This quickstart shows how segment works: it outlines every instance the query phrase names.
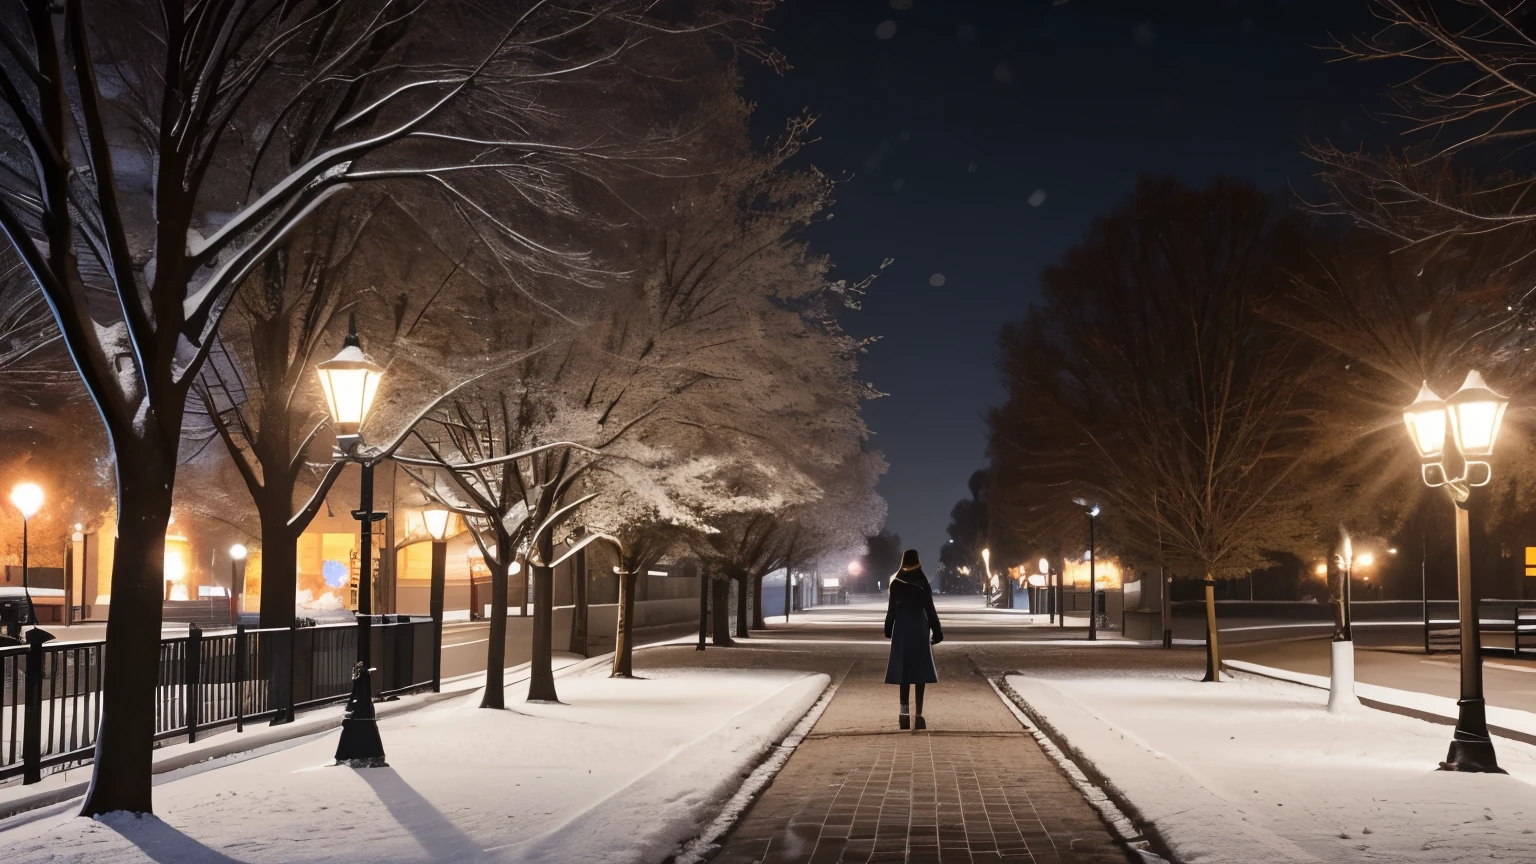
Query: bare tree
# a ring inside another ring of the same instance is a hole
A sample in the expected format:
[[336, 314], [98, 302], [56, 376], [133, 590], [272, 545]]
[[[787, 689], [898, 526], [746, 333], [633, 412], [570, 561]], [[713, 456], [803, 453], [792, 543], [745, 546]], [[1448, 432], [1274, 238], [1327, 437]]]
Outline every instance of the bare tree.
[[[1018, 464], [1032, 464], [1033, 488], [1085, 487], [1103, 502], [1119, 548], [1143, 561], [1167, 562], [1174, 571], [1210, 579], [1238, 577], [1264, 564], [1270, 553], [1308, 542], [1305, 490], [1292, 481], [1305, 456], [1314, 426], [1299, 397], [1312, 378], [1314, 363], [1297, 348], [1297, 337], [1258, 315], [1259, 302], [1272, 287], [1280, 237], [1272, 201], [1247, 185], [1218, 180], [1202, 191], [1150, 178], [1143, 181], [1128, 205], [1098, 222], [1085, 240], [1044, 276], [1044, 301], [1022, 325], [1006, 328], [1001, 338], [1009, 400], [992, 418], [994, 454], [1006, 448]], [[1220, 680], [1213, 590], [1206, 583], [1208, 680]]]
[[[676, 32], [680, 27], [643, 2], [441, 4], [222, 0], [172, 9], [130, 0], [86, 10], [81, 0], [29, 2], [7, 7], [0, 79], [8, 133], [0, 178], [0, 225], [46, 296], [74, 362], [108, 429], [118, 470], [120, 584], [115, 585], [108, 640], [117, 671], [106, 683], [93, 780], [82, 812], [150, 811], [153, 673], [160, 618], [160, 573], [186, 398], [200, 373], [234, 287], [326, 198], [359, 183], [401, 180], [430, 183], [472, 208], [475, 199], [455, 182], [465, 172], [497, 179], [547, 203], [545, 172], [551, 163], [602, 158], [589, 143], [564, 140], [556, 119], [539, 111], [538, 93], [552, 77], [610, 63], [635, 41], [622, 35]], [[765, 3], [712, 15], [705, 9], [680, 25], [690, 33], [756, 17]], [[283, 151], [325, 128], [325, 146], [300, 162]], [[505, 131], [485, 134], [454, 118], [512, 118]], [[533, 238], [503, 223], [495, 233], [506, 242], [536, 248]]]
[[440, 434], [420, 429], [415, 437], [426, 457], [396, 456], [429, 497], [463, 516], [492, 574], [492, 599], [483, 708], [504, 709], [504, 671], [510, 571], [522, 552], [533, 575], [534, 619], [529, 701], [557, 701], [551, 667], [552, 611], [552, 568], [554, 564], [554, 534], [585, 499], [573, 496], [573, 488], [600, 451], [566, 442], [535, 443], [527, 440], [532, 405], [499, 392], [476, 404], [460, 402], [452, 410], [428, 417], [427, 424]]
[[1405, 146], [1380, 153], [1344, 150], [1327, 142], [1310, 148], [1335, 196], [1320, 209], [1344, 214], [1406, 246], [1433, 242], [1452, 234], [1495, 232], [1536, 221], [1532, 168], [1525, 148], [1536, 133], [1529, 111], [1536, 102], [1536, 28], [1519, 0], [1476, 0], [1446, 4], [1432, 0], [1370, 0], [1370, 10], [1381, 23], [1368, 36], [1341, 41], [1335, 47], [1341, 57], [1403, 68], [1405, 80], [1393, 93]]

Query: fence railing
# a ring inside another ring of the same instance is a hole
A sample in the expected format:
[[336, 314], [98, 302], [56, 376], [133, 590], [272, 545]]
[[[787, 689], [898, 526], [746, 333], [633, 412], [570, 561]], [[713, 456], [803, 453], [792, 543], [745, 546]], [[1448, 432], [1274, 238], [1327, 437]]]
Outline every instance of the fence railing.
[[[154, 705], [156, 742], [182, 738], [192, 741], [212, 730], [262, 721], [275, 725], [293, 720], [296, 710], [342, 701], [349, 697], [357, 646], [357, 623], [331, 625], [205, 632], [193, 624], [186, 635], [163, 639], [159, 645]], [[101, 714], [106, 658], [105, 641], [80, 641], [0, 647], [0, 780], [22, 775], [24, 783], [37, 782], [47, 770], [91, 762]], [[380, 616], [370, 625], [374, 698], [384, 698], [435, 685], [432, 660], [433, 622], [428, 617]]]

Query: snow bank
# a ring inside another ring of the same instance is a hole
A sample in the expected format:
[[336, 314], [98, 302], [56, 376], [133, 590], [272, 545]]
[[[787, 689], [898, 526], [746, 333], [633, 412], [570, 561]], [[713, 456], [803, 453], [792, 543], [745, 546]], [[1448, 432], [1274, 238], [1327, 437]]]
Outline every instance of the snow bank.
[[257, 759], [161, 783], [156, 790], [156, 806], [166, 821], [115, 814], [98, 821], [56, 815], [21, 817], [0, 824], [0, 841], [8, 862], [91, 862], [95, 864], [224, 862], [421, 862], [662, 861], [702, 828], [770, 745], [784, 736], [826, 687], [828, 676], [772, 671], [658, 670], [647, 680], [613, 680], [600, 665], [558, 680], [563, 705], [524, 705], [524, 687], [508, 688], [509, 711], [480, 711], [476, 694], [380, 722], [391, 768], [359, 770], [331, 767], [335, 733]]
[[1326, 713], [1327, 693], [1289, 683], [1239, 677], [1214, 686], [1179, 677], [1103, 677], [1052, 680], [1009, 675], [1008, 682], [1032, 709], [1076, 750], [1160, 833], [1178, 859], [1188, 864], [1208, 862], [1379, 861], [1452, 863], [1491, 860], [1536, 860], [1536, 747], [1497, 739], [1500, 763], [1511, 775], [1462, 775], [1434, 770], [1447, 751], [1450, 728], [1368, 708], [1336, 716]]

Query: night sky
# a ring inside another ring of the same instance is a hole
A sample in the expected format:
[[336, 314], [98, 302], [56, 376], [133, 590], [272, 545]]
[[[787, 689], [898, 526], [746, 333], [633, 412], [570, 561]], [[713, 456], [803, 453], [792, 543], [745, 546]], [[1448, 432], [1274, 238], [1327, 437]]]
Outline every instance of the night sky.
[[1217, 175], [1243, 176], [1274, 192], [1311, 191], [1313, 166], [1300, 151], [1307, 140], [1386, 143], [1395, 130], [1380, 119], [1392, 69], [1329, 61], [1330, 34], [1368, 33], [1372, 23], [1362, 0], [1152, 3], [1117, 0], [785, 0], [768, 38], [794, 66], [782, 78], [759, 70], [748, 76], [762, 138], [777, 132], [785, 117], [806, 108], [821, 117], [806, 159], [842, 182], [832, 220], [811, 237], [850, 280], [874, 271], [886, 256], [896, 259], [846, 326], [854, 335], [882, 337], [865, 358], [864, 376], [888, 396], [867, 404], [866, 418], [891, 467], [880, 488], [890, 507], [887, 527], [929, 558], [936, 557], [953, 503], [965, 496], [968, 474], [987, 463], [984, 411], [1004, 397], [995, 367], [994, 334], [1001, 323], [1021, 317], [1037, 295], [1039, 274], [1082, 236], [1095, 217], [1125, 200], [1142, 173], [1172, 174], [1198, 185]]

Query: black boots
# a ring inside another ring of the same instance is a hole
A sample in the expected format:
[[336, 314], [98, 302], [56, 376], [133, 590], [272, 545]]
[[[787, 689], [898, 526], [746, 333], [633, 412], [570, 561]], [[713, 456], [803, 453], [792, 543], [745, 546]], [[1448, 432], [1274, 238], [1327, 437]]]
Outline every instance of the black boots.
[[926, 723], [922, 715], [920, 714], [915, 716], [914, 729], [917, 730], [926, 730]]

